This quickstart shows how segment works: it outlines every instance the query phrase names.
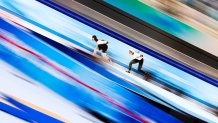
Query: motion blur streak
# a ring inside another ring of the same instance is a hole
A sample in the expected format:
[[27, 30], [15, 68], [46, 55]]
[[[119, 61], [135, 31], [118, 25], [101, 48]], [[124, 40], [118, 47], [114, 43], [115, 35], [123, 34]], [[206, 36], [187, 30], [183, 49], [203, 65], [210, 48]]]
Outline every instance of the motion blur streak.
[[23, 47], [8, 39], [1, 34], [0, 33], [0, 38], [1, 38], [5, 41], [17, 47], [18, 48], [19, 48], [31, 54], [48, 64], [55, 69], [61, 73], [65, 75], [73, 80], [86, 87], [97, 93], [105, 99], [112, 104], [116, 106], [133, 117], [144, 123], [148, 123], [148, 121], [147, 121], [135, 114], [130, 111], [124, 107], [120, 105], [115, 101], [106, 95], [92, 87], [84, 83], [72, 76], [67, 73], [61, 69], [57, 67], [53, 64], [44, 58], [37, 54]]
[[[41, 122], [46, 121], [54, 123], [59, 123], [68, 122], [70, 121], [64, 120], [65, 119], [59, 117], [59, 118], [52, 113], [41, 109], [37, 107], [38, 109], [33, 109], [37, 106], [30, 105], [32, 104], [26, 104], [28, 103], [15, 97], [11, 97], [7, 95], [0, 93], [3, 97], [2, 96], [3, 100], [7, 103], [2, 103], [0, 100], [0, 110], [4, 110], [3, 111], [16, 116], [16, 117], [20, 117], [19, 118], [29, 122]], [[1, 101], [1, 96], [0, 99]], [[33, 106], [34, 108], [32, 108]], [[27, 114], [29, 115], [26, 115]]]

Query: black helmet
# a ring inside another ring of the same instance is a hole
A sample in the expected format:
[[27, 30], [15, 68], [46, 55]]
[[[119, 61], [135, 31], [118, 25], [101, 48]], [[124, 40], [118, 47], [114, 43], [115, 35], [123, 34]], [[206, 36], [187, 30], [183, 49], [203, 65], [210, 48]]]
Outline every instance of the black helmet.
[[98, 36], [94, 35], [91, 37], [96, 41], [98, 41], [97, 37]]

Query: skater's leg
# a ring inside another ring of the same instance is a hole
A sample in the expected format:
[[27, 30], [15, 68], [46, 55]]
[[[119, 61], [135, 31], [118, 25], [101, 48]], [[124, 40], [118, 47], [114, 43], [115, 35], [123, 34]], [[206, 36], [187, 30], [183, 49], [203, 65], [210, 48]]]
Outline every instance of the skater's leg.
[[102, 45], [102, 58], [106, 60], [109, 60], [109, 56], [108, 58], [107, 53], [108, 46], [105, 44], [106, 45]]
[[137, 70], [143, 74], [145, 74], [145, 71], [142, 70], [142, 68], [144, 60], [142, 58], [139, 62], [138, 68], [139, 69]]
[[129, 68], [127, 72], [130, 72], [132, 67], [132, 64], [138, 63], [138, 60], [136, 59], [132, 59], [134, 60], [131, 60], [129, 64]]
[[138, 71], [142, 73], [144, 77], [145, 80], [148, 80], [150, 77], [149, 73], [146, 72], [142, 70], [142, 68], [144, 60], [143, 59], [139, 61]]
[[97, 51], [99, 50], [98, 46], [96, 46], [93, 52], [93, 56], [96, 56]]
[[102, 58], [106, 60], [109, 59], [107, 55], [107, 54], [102, 52]]

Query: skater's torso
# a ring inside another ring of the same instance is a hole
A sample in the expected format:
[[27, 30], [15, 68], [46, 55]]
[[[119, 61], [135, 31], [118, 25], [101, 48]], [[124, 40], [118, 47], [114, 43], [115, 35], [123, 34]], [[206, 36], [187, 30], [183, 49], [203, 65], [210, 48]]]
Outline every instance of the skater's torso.
[[143, 58], [144, 57], [140, 54], [133, 51], [133, 54], [130, 54], [131, 58], [139, 60], [142, 60]]

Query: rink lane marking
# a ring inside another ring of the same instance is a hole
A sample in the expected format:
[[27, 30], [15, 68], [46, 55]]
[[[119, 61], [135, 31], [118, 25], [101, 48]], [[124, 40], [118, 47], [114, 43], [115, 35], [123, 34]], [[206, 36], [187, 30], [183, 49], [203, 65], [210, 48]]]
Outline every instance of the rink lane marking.
[[32, 51], [21, 46], [12, 41], [1, 34], [0, 33], [0, 38], [1, 38], [5, 41], [16, 47], [25, 51], [29, 53], [46, 63], [50, 66], [54, 68], [56, 70], [73, 80], [78, 83], [82, 85], [95, 92], [109, 102], [120, 109], [125, 112], [131, 116], [144, 123], [149, 123], [149, 122], [137, 115], [132, 112], [119, 104], [119, 103], [112, 99], [108, 96], [96, 89], [86, 84], [74, 77], [69, 74], [63, 70], [56, 66], [52, 63], [47, 60], [43, 57], [37, 54]]

